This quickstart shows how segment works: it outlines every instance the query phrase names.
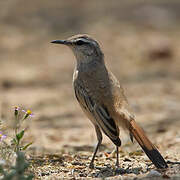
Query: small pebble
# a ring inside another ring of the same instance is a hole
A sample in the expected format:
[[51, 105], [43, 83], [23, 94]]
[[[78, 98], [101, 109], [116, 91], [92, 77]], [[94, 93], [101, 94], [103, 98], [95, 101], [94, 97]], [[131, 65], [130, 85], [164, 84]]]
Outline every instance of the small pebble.
[[148, 177], [157, 177], [161, 176], [161, 173], [157, 172], [159, 171], [151, 170], [147, 176]]
[[116, 174], [123, 174], [127, 173], [126, 169], [121, 168], [117, 168], [115, 171]]

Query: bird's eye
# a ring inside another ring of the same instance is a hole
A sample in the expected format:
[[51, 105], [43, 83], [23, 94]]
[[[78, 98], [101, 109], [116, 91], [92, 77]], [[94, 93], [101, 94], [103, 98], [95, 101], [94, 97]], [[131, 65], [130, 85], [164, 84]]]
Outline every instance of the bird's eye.
[[79, 45], [83, 45], [85, 42], [81, 40], [79, 40], [75, 42], [77, 43], [75, 44]]

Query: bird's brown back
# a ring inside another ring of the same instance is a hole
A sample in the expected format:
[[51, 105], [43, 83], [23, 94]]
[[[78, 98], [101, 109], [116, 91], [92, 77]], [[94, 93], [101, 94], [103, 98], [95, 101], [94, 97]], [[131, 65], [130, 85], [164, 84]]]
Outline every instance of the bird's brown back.
[[[74, 72], [74, 76], [73, 80], [74, 88], [80, 88], [84, 90], [91, 98], [96, 104], [102, 106], [102, 105], [106, 107], [108, 111], [117, 124], [122, 126], [125, 127], [127, 123], [125, 120], [125, 124], [123, 124], [123, 120], [119, 123], [119, 118], [115, 117], [117, 113], [119, 117], [119, 111], [120, 112], [128, 113], [124, 111], [125, 110], [130, 109], [122, 87], [119, 82], [116, 78], [111, 72], [107, 70], [105, 64], [100, 63], [96, 63], [91, 65], [89, 64], [82, 64], [75, 68]], [[124, 114], [123, 114], [121, 119], [123, 119]]]

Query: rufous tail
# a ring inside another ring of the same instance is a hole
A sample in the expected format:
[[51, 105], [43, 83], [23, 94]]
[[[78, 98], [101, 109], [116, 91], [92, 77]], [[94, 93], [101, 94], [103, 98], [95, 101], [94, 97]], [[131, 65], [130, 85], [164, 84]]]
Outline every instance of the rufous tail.
[[164, 159], [161, 155], [159, 151], [157, 149], [151, 142], [147, 137], [144, 132], [142, 128], [140, 127], [139, 126], [135, 121], [136, 120], [132, 120], [130, 123], [130, 134], [135, 138], [146, 154], [156, 167], [161, 169], [165, 168], [169, 167], [168, 166]]

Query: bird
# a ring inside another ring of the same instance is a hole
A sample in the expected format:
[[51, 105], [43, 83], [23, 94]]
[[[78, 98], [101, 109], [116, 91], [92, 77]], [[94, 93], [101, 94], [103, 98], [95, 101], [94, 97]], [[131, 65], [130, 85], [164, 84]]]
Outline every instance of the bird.
[[104, 53], [102, 51], [99, 43], [97, 40], [86, 34], [78, 34], [64, 40], [55, 40], [50, 43], [52, 43], [65, 45], [69, 47], [72, 51], [76, 59], [76, 63], [73, 75], [73, 84], [75, 96], [79, 104], [83, 111], [93, 124], [95, 128], [96, 133], [98, 142], [96, 146], [91, 160], [89, 166], [91, 169], [95, 167], [94, 162], [98, 149], [102, 142], [102, 132], [115, 144], [116, 148], [116, 167], [119, 167], [119, 148], [121, 145], [120, 132], [120, 128], [126, 129], [129, 134], [131, 141], [135, 138], [138, 143], [155, 166], [156, 168], [160, 169], [164, 169], [168, 167], [166, 162], [158, 150], [147, 137], [143, 129], [136, 123], [136, 119], [132, 112], [132, 111], [126, 97], [122, 86], [115, 76], [113, 74], [107, 67], [105, 63]]

